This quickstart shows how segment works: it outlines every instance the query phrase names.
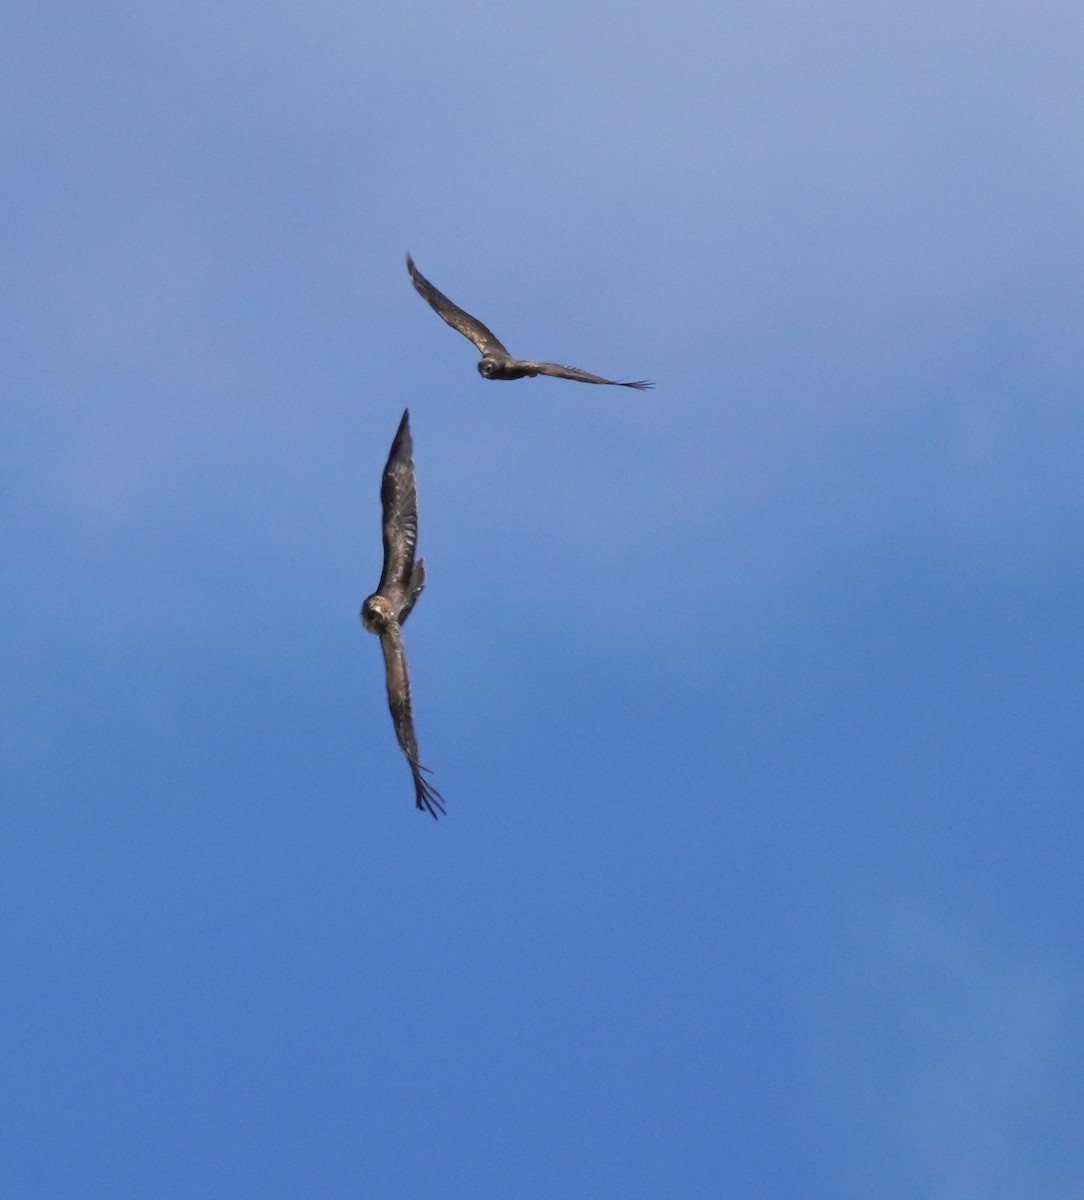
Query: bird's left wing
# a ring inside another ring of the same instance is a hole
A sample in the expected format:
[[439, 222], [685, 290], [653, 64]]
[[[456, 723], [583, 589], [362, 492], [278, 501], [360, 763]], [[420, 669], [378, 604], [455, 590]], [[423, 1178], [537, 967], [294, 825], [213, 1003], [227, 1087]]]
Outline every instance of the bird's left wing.
[[512, 365], [518, 369], [522, 369], [532, 374], [545, 375], [588, 383], [621, 386], [642, 390], [654, 388], [654, 383], [645, 380], [629, 381], [614, 380], [596, 375], [575, 367], [554, 363], [523, 360], [515, 360]]
[[445, 812], [442, 797], [423, 776], [427, 769], [420, 764], [415, 732], [408, 670], [402, 638], [398, 625], [393, 622], [383, 632], [380, 639], [385, 662], [388, 702], [397, 739], [407, 759], [414, 781], [417, 809], [428, 811], [434, 818]]

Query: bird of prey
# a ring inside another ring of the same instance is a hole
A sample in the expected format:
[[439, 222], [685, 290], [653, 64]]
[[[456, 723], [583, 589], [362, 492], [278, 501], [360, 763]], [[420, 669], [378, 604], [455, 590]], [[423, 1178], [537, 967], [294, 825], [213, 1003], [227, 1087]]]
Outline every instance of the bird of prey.
[[512, 380], [540, 375], [546, 375], [588, 383], [621, 386], [642, 390], [653, 387], [652, 383], [646, 380], [632, 381], [613, 380], [589, 373], [578, 368], [554, 363], [513, 358], [506, 348], [483, 323], [457, 306], [435, 287], [418, 271], [409, 252], [406, 257], [407, 268], [414, 286], [417, 291], [445, 322], [469, 339], [483, 355], [476, 368], [485, 379]]
[[435, 818], [445, 811], [442, 798], [423, 776], [427, 768], [420, 764], [414, 725], [408, 672], [401, 629], [425, 584], [424, 560], [414, 558], [417, 535], [417, 498], [408, 410], [405, 410], [393, 441], [382, 477], [381, 490], [383, 533], [383, 567], [377, 590], [364, 601], [359, 612], [365, 629], [379, 636], [385, 664], [388, 701], [398, 742], [407, 759], [413, 777], [417, 808], [428, 812]]

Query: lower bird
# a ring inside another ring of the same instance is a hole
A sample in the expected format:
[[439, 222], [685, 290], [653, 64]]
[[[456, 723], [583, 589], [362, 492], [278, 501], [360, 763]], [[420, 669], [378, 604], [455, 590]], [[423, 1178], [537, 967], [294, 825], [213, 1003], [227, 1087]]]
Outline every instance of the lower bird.
[[385, 664], [388, 700], [397, 739], [408, 762], [413, 777], [417, 808], [428, 812], [435, 818], [445, 811], [442, 797], [424, 777], [427, 770], [420, 762], [415, 732], [408, 671], [401, 629], [425, 585], [424, 559], [414, 559], [417, 536], [417, 497], [408, 409], [404, 411], [382, 475], [381, 492], [383, 535], [383, 567], [377, 590], [362, 603], [360, 614], [365, 629], [379, 636]]
[[540, 361], [515, 358], [486, 326], [452, 302], [423, 276], [408, 253], [406, 257], [407, 269], [416, 290], [446, 323], [466, 337], [476, 346], [482, 357], [476, 368], [485, 379], [509, 380], [546, 375], [587, 383], [620, 386], [641, 390], [654, 387], [648, 380], [627, 381], [615, 380], [592, 374], [575, 367]]

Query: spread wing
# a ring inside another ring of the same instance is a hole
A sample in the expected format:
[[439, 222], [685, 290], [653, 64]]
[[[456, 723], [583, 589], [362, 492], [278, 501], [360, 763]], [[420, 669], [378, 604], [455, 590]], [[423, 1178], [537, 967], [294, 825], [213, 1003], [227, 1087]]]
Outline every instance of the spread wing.
[[417, 495], [412, 456], [412, 439], [409, 426], [409, 410], [405, 410], [392, 444], [382, 478], [381, 491], [384, 559], [378, 590], [399, 606], [411, 590], [417, 532]]
[[631, 381], [622, 381], [610, 379], [589, 373], [578, 368], [554, 363], [523, 360], [513, 360], [507, 365], [515, 369], [521, 369], [531, 374], [545, 375], [588, 383], [621, 386], [642, 390], [653, 388], [654, 384], [647, 380]]
[[399, 613], [398, 622], [401, 627], [406, 621], [418, 597], [424, 588], [425, 584], [425, 568], [424, 559], [418, 559], [413, 566], [409, 583], [409, 588]]
[[470, 340], [478, 349], [483, 356], [507, 357], [508, 353], [505, 347], [485, 325], [456, 305], [435, 287], [418, 271], [409, 252], [406, 257], [407, 268], [415, 288], [426, 301], [448, 324]]
[[385, 662], [388, 700], [397, 739], [407, 759], [414, 781], [417, 809], [427, 811], [435, 818], [445, 812], [442, 797], [423, 776], [427, 769], [420, 764], [414, 726], [408, 671], [403, 643], [398, 625], [392, 621], [380, 635], [381, 645]]

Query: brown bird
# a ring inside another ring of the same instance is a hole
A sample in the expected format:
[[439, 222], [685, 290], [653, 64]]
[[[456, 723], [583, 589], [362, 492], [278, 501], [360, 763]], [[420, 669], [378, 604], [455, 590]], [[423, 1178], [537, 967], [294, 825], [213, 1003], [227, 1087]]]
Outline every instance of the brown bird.
[[428, 770], [420, 764], [415, 733], [408, 671], [401, 629], [424, 587], [425, 579], [424, 559], [415, 560], [417, 533], [417, 496], [412, 454], [412, 440], [409, 424], [409, 411], [405, 410], [392, 444], [382, 478], [381, 491], [384, 554], [382, 572], [377, 590], [363, 602], [360, 613], [364, 628], [380, 637], [385, 664], [388, 700], [397, 739], [407, 759], [413, 777], [417, 809], [427, 811], [434, 817], [445, 812], [442, 797], [423, 776]]
[[622, 386], [641, 390], [654, 387], [653, 383], [644, 380], [634, 381], [613, 380], [589, 373], [578, 368], [554, 363], [514, 358], [486, 326], [456, 305], [427, 280], [417, 269], [409, 252], [406, 257], [407, 268], [415, 288], [431, 307], [452, 327], [469, 339], [478, 349], [482, 357], [476, 368], [487, 379], [511, 380], [542, 375], [546, 375], [588, 383]]

